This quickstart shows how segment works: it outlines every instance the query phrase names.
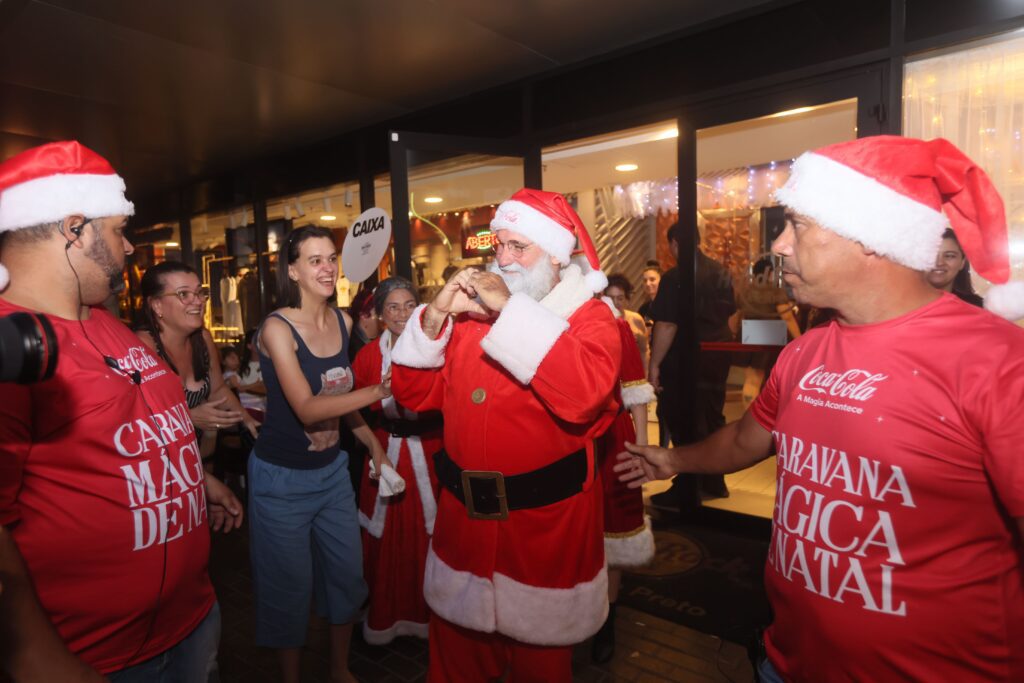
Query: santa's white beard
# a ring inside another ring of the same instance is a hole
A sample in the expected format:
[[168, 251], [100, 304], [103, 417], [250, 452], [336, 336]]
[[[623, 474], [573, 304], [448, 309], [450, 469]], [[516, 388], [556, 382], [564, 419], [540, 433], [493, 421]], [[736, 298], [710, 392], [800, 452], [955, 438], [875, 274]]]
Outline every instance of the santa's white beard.
[[532, 267], [527, 268], [516, 262], [511, 263], [504, 267], [499, 266], [497, 261], [492, 261], [488, 267], [488, 271], [500, 275], [512, 294], [521, 292], [538, 301], [542, 299], [549, 293], [556, 283], [556, 273], [546, 259], [540, 258]]

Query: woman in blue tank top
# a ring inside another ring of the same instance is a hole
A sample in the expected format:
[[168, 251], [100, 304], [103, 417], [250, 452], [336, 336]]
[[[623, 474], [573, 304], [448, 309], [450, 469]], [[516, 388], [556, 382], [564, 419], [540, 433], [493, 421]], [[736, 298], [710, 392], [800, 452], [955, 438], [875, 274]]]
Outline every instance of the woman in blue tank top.
[[355, 681], [346, 667], [352, 625], [368, 594], [362, 575], [362, 555], [355, 499], [347, 466], [347, 453], [339, 449], [340, 419], [369, 450], [378, 469], [386, 455], [357, 410], [390, 395], [389, 381], [352, 392], [353, 376], [346, 351], [353, 321], [347, 315], [330, 305], [338, 275], [337, 255], [330, 230], [308, 225], [291, 232], [282, 243], [278, 263], [279, 300], [285, 305], [266, 318], [257, 338], [261, 370], [267, 392], [267, 413], [249, 463], [251, 560], [256, 608], [256, 644], [278, 649], [283, 681], [300, 681], [300, 654], [307, 630], [311, 595], [315, 596], [316, 611], [331, 624], [331, 680]]

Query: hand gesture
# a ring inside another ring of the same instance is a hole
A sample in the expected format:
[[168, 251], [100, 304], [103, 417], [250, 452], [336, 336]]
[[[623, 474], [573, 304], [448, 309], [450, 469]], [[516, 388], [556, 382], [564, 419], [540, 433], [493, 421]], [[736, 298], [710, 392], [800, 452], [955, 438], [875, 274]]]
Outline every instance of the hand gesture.
[[483, 271], [474, 271], [469, 278], [469, 284], [485, 307], [491, 311], [500, 312], [507, 303], [511, 295], [507, 285], [502, 277], [495, 273]]
[[614, 471], [620, 473], [619, 480], [628, 484], [628, 488], [637, 488], [650, 481], [669, 478], [677, 472], [671, 465], [672, 455], [672, 450], [653, 446], [640, 446], [626, 441], [624, 445], [627, 451], [617, 455], [619, 463], [614, 466]]
[[472, 269], [463, 269], [457, 273], [447, 282], [428, 307], [444, 315], [458, 315], [464, 312], [472, 312], [487, 315], [487, 310], [473, 298], [477, 296], [477, 292], [470, 283], [472, 276], [479, 271]]
[[244, 513], [241, 503], [230, 489], [214, 476], [207, 474], [205, 478], [208, 521], [212, 531], [216, 532], [222, 530], [225, 534], [241, 526]]
[[243, 420], [243, 415], [238, 411], [222, 407], [227, 399], [222, 398], [205, 402], [189, 411], [193, 424], [202, 431], [216, 430], [239, 423]]

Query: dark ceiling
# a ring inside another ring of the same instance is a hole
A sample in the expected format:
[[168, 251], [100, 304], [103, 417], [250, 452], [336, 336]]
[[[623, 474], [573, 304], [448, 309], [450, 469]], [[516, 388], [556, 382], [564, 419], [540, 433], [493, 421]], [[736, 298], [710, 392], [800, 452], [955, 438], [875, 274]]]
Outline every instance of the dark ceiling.
[[467, 94], [544, 72], [764, 4], [766, 0], [632, 0], [628, 3], [585, 0], [87, 0], [1, 0], [0, 11], [0, 159], [49, 140], [75, 138], [107, 156], [126, 179], [133, 196], [177, 185], [283, 150], [308, 144]]

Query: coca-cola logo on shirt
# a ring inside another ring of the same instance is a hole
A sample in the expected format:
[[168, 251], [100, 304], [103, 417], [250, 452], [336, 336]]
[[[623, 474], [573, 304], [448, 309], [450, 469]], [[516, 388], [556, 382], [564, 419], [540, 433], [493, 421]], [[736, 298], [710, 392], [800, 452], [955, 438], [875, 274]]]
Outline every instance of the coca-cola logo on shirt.
[[826, 370], [824, 363], [806, 373], [799, 382], [800, 389], [828, 395], [834, 397], [846, 398], [858, 401], [866, 401], [872, 397], [877, 389], [876, 384], [888, 379], [888, 375], [872, 372], [862, 369], [851, 369], [840, 372], [831, 372]]
[[158, 366], [157, 361], [148, 351], [144, 346], [136, 346], [129, 349], [128, 353], [117, 360], [119, 366], [122, 370], [129, 371], [135, 370], [141, 372]]

